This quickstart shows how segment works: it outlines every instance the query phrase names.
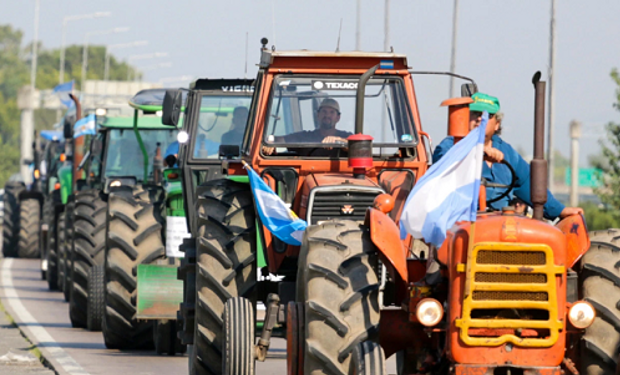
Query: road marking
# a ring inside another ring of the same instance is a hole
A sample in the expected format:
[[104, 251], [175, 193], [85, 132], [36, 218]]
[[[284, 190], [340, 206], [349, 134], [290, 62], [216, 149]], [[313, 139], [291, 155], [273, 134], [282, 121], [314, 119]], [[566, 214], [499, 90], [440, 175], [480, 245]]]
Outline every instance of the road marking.
[[17, 323], [20, 328], [29, 330], [40, 348], [44, 349], [49, 355], [48, 360], [52, 360], [61, 366], [66, 373], [72, 375], [90, 375], [87, 371], [82, 368], [52, 337], [38, 322], [28, 311], [21, 302], [16, 291], [13, 286], [11, 267], [14, 259], [4, 259], [2, 262], [2, 276], [1, 281], [5, 297], [12, 310], [18, 316]]

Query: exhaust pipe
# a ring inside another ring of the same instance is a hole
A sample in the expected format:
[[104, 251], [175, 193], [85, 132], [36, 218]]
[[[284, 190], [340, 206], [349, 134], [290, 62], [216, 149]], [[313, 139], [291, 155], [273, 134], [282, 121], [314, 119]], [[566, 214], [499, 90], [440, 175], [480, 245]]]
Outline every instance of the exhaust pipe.
[[540, 70], [534, 74], [532, 80], [535, 90], [534, 147], [534, 156], [530, 166], [530, 185], [531, 199], [533, 206], [533, 218], [539, 220], [543, 220], [543, 208], [547, 200], [547, 187], [548, 183], [547, 178], [547, 162], [544, 158], [544, 128], [545, 98], [546, 82], [540, 81], [541, 75]]
[[355, 124], [355, 134], [363, 134], [364, 103], [365, 89], [367, 83], [370, 78], [376, 71], [380, 66], [380, 64], [377, 64], [362, 74], [359, 80], [356, 95], [356, 101]]

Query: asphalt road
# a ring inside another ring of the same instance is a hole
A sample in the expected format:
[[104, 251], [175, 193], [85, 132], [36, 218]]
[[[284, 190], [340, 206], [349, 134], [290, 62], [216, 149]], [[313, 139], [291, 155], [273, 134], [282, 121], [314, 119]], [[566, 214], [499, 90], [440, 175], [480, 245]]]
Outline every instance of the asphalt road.
[[[125, 374], [139, 375], [156, 374], [187, 374], [187, 356], [159, 356], [153, 352], [143, 351], [127, 351], [109, 350], [105, 348], [101, 333], [71, 328], [68, 312], [68, 306], [60, 292], [49, 291], [46, 282], [42, 280], [38, 260], [14, 259], [2, 259], [0, 265], [0, 297], [4, 306], [20, 328], [41, 351], [43, 355], [58, 374], [82, 375]], [[277, 375], [286, 374], [285, 341], [281, 339], [274, 339], [267, 361], [263, 363], [257, 363], [257, 375]]]

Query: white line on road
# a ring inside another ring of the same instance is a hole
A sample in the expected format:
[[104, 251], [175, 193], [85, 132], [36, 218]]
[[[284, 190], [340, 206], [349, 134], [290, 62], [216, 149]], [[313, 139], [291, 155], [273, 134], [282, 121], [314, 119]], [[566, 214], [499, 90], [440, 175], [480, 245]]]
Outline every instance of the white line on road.
[[2, 285], [4, 289], [5, 297], [14, 313], [19, 317], [17, 323], [20, 328], [29, 330], [39, 344], [38, 346], [46, 351], [49, 355], [47, 359], [60, 365], [67, 374], [74, 375], [89, 375], [89, 373], [85, 370], [66, 352], [59, 345], [46, 330], [28, 311], [21, 302], [13, 285], [11, 270], [13, 259], [4, 259], [2, 263]]

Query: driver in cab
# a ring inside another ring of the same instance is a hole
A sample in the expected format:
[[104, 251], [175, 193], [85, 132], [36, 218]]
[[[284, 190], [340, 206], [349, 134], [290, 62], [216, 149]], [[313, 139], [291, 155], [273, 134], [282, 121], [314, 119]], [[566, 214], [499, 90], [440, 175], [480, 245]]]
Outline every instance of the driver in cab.
[[[341, 143], [346, 144], [347, 139], [352, 133], [335, 129], [338, 122], [339, 122], [341, 115], [339, 103], [335, 99], [327, 98], [321, 102], [317, 112], [317, 116], [319, 124], [318, 128], [312, 131], [302, 131], [282, 136], [277, 136], [269, 139], [270, 142], [277, 143]], [[331, 149], [323, 148], [319, 149], [305, 148], [289, 148], [289, 150], [293, 150], [301, 156], [338, 156], [338, 149]], [[264, 146], [262, 150], [264, 155], [275, 155], [275, 148]]]
[[[478, 92], [471, 97], [475, 101], [469, 105], [470, 113], [469, 130], [481, 125], [483, 111], [489, 112], [489, 118], [485, 132], [485, 161], [483, 165], [482, 176], [486, 181], [510, 186], [512, 179], [512, 174], [506, 165], [499, 163], [505, 160], [515, 169], [516, 181], [512, 194], [530, 206], [532, 206], [530, 195], [530, 168], [528, 163], [514, 150], [512, 146], [502, 139], [499, 135], [501, 131], [501, 123], [503, 115], [499, 112], [500, 108], [499, 100], [495, 97]], [[583, 214], [583, 210], [578, 207], [566, 207], [561, 203], [548, 191], [548, 198], [544, 208], [544, 217], [551, 220], [577, 214]], [[454, 144], [453, 136], [448, 136], [437, 146], [433, 154], [433, 163], [437, 162]], [[507, 196], [500, 200], [489, 204], [492, 209], [498, 210], [508, 205], [511, 197]], [[496, 188], [488, 187], [487, 192], [488, 200], [500, 196], [506, 188]]]

